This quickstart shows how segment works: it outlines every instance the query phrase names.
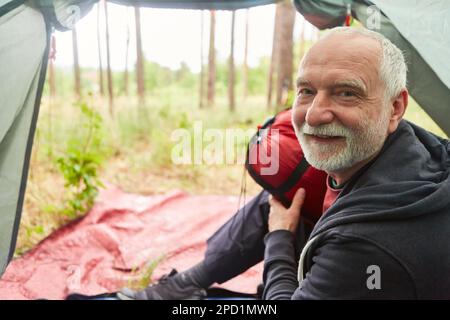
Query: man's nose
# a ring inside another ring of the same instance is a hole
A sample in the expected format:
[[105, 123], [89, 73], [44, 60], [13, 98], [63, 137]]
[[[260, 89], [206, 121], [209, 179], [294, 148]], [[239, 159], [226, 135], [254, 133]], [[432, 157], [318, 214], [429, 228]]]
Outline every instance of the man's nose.
[[327, 96], [326, 93], [318, 92], [315, 96], [313, 101], [309, 107], [306, 114], [305, 119], [306, 123], [311, 126], [317, 126], [330, 123], [334, 120], [334, 115], [332, 111], [332, 103]]

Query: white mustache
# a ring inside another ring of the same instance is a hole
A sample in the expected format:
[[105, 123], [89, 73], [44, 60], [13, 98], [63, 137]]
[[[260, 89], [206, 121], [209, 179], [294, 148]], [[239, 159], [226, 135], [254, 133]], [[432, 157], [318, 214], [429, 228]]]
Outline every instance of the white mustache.
[[339, 124], [335, 123], [326, 124], [315, 127], [311, 126], [305, 122], [300, 128], [302, 133], [304, 134], [315, 135], [332, 136], [349, 137], [352, 135], [352, 131], [349, 129]]

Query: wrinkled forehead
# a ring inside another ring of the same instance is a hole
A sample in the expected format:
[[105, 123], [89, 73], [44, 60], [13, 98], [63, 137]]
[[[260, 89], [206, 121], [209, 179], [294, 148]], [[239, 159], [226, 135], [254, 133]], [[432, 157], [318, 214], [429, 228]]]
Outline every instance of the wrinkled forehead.
[[298, 78], [307, 81], [323, 84], [327, 82], [333, 83], [342, 80], [352, 80], [362, 82], [368, 90], [380, 84], [381, 80], [380, 75], [380, 66], [382, 53], [380, 44], [376, 40], [361, 36], [343, 36], [339, 35], [328, 37], [319, 41], [310, 49], [301, 62], [298, 71]]

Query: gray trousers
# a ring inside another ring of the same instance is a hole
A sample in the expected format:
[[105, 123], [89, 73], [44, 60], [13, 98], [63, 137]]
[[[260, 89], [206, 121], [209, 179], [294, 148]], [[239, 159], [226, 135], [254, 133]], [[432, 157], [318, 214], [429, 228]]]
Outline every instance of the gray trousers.
[[[268, 219], [270, 207], [268, 201], [269, 193], [264, 190], [248, 203], [235, 213], [236, 214], [215, 232], [207, 241], [207, 248], [204, 259], [202, 262], [202, 268], [205, 272], [204, 276], [208, 277], [209, 282], [213, 282], [222, 283], [242, 273], [264, 259], [264, 238], [268, 231]], [[310, 234], [313, 226], [301, 219], [296, 234], [296, 248], [297, 262], [300, 253]]]

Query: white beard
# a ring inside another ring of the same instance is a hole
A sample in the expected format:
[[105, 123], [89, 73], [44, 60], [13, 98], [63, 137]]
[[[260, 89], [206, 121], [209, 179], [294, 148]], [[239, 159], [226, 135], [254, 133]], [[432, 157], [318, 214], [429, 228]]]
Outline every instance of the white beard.
[[[383, 108], [383, 112], [377, 120], [373, 121], [366, 119], [363, 120], [358, 129], [350, 129], [337, 122], [322, 125], [315, 127], [310, 126], [305, 122], [298, 128], [294, 122], [292, 123], [306, 159], [313, 167], [328, 172], [338, 172], [349, 168], [357, 163], [369, 158], [381, 149], [386, 139], [390, 113], [388, 108]], [[304, 134], [312, 134], [345, 137], [335, 144], [322, 144], [314, 143]]]

